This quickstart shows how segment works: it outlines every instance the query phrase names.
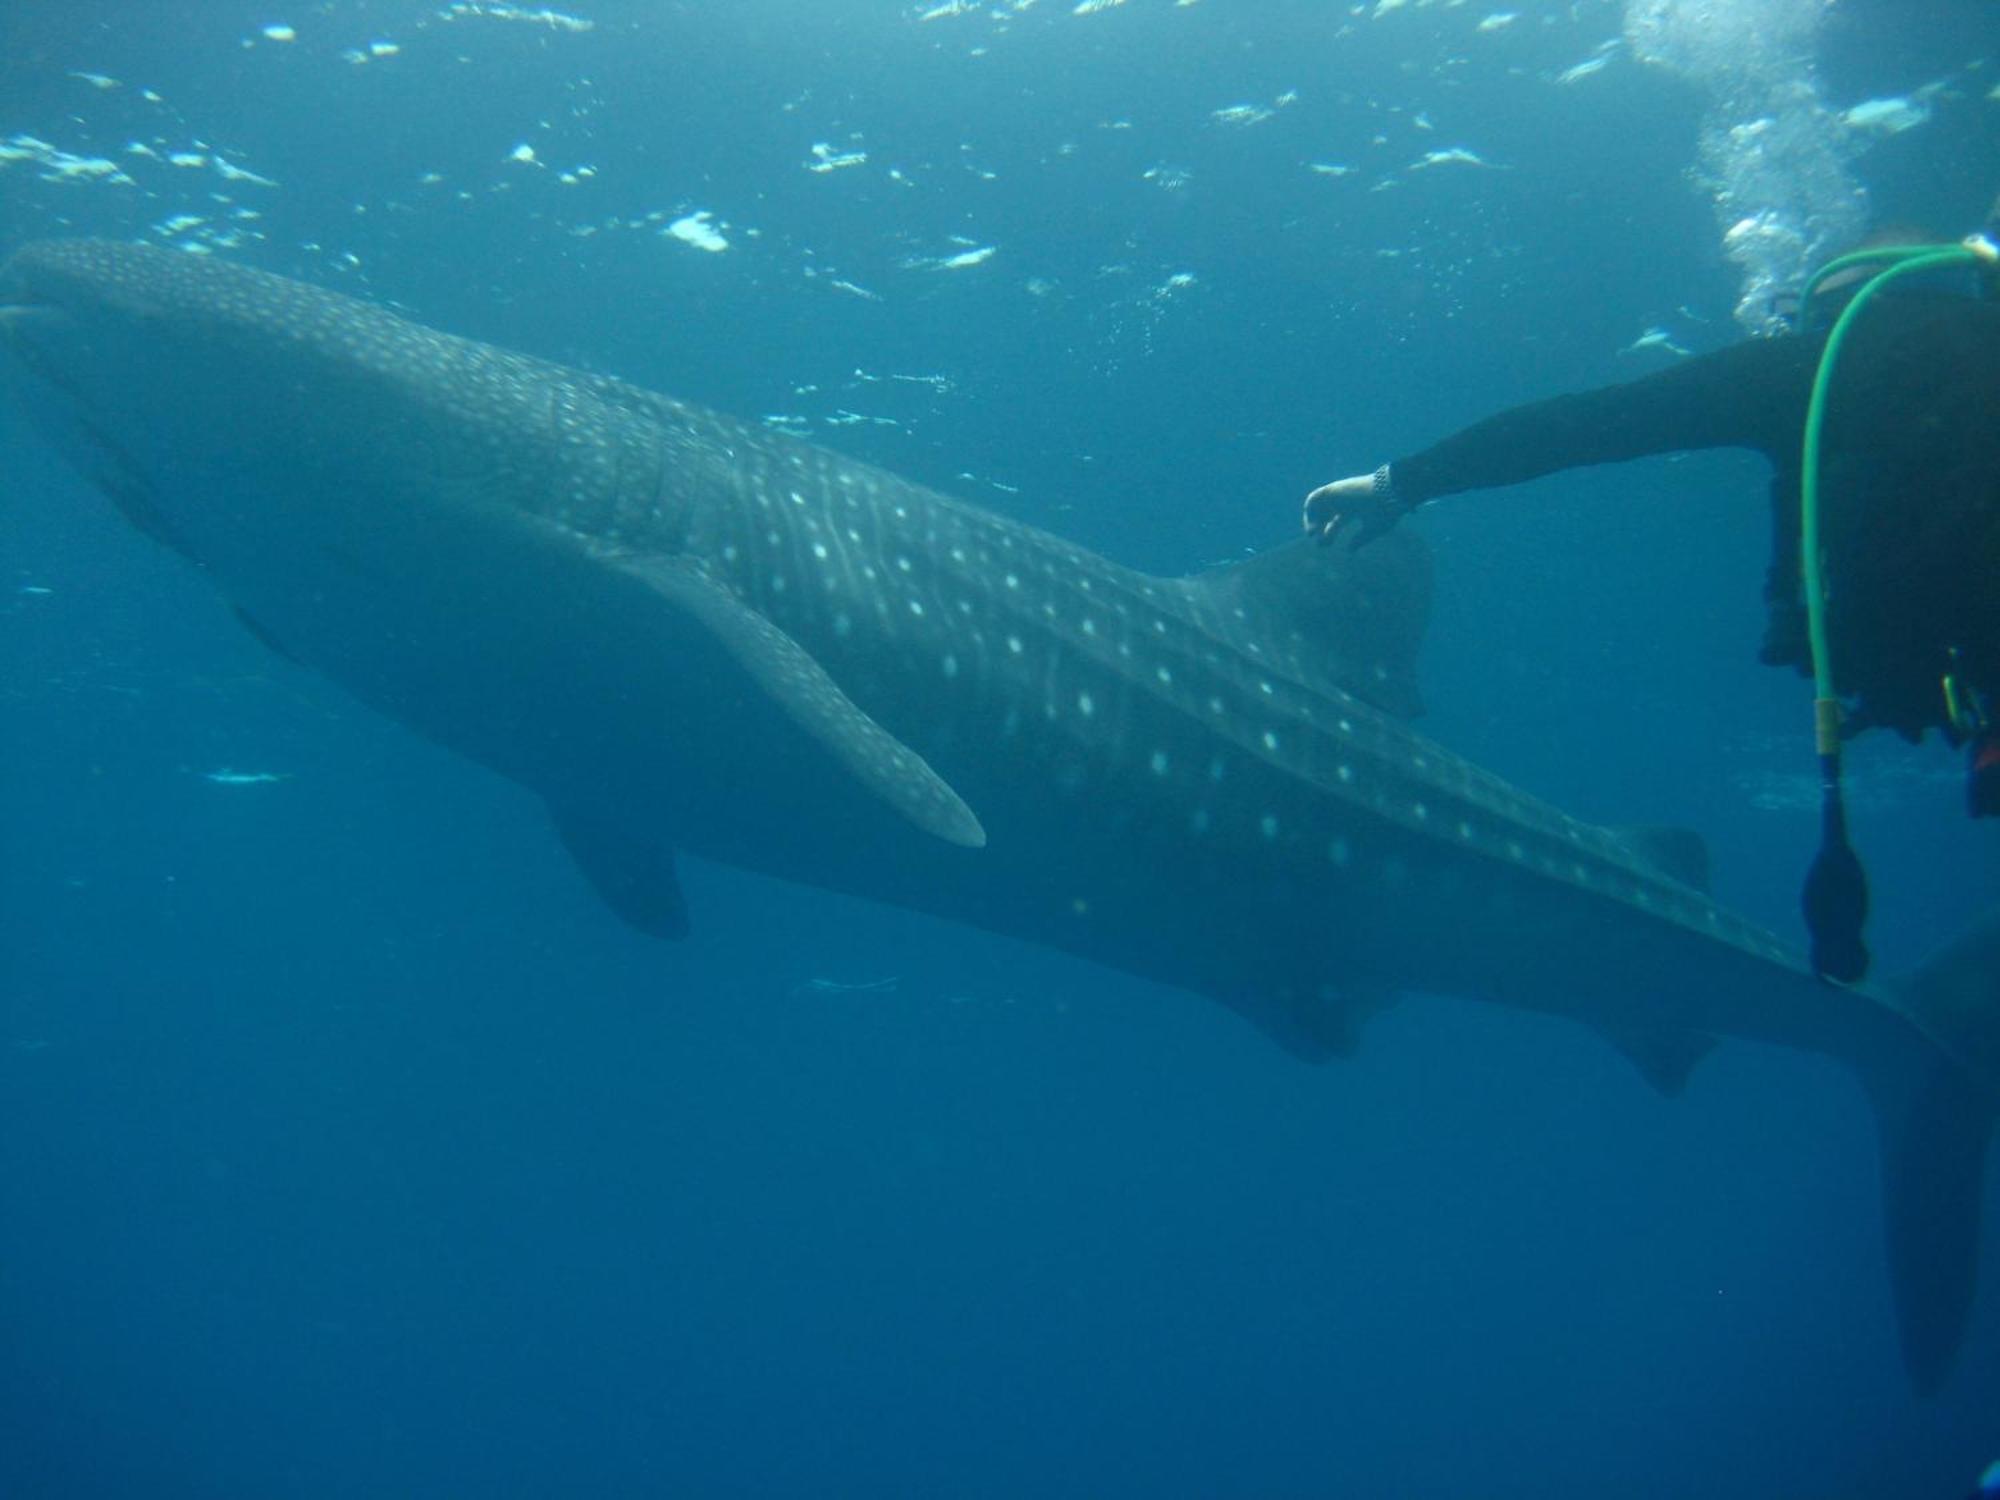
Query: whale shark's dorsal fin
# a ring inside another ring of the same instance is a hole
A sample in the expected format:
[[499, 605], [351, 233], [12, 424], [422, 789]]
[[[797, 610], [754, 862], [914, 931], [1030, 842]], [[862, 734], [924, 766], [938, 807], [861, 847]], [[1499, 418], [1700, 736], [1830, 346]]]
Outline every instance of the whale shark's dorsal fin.
[[1429, 551], [1414, 534], [1398, 530], [1360, 549], [1302, 539], [1182, 581], [1189, 602], [1210, 629], [1311, 687], [1347, 692], [1396, 717], [1414, 718], [1424, 710], [1415, 677], [1416, 657], [1429, 619], [1431, 570]]
[[987, 837], [975, 813], [923, 758], [858, 707], [811, 655], [780, 628], [686, 560], [672, 557], [631, 557], [615, 565], [699, 625], [791, 720], [832, 754], [849, 773], [918, 829], [963, 847], [983, 847]]

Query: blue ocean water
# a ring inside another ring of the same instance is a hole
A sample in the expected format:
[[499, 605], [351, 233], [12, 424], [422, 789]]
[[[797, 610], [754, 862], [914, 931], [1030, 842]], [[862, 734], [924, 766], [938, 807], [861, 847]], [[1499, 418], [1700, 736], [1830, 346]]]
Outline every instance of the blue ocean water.
[[[385, 722], [251, 640], [198, 573], [131, 529], [5, 407], [0, 706], [0, 1493], [26, 1495], [1957, 1496], [2000, 1450], [2000, 1193], [1989, 1190], [1984, 1298], [1953, 1382], [1923, 1401], [1903, 1381], [1881, 1255], [1873, 1125], [1851, 1079], [1818, 1058], [1728, 1045], [1670, 1103], [1592, 1037], [1552, 1021], [1420, 995], [1375, 1020], [1352, 1062], [1304, 1068], [1213, 1004], [1000, 939], [706, 865], [687, 870], [695, 933], [671, 949], [631, 934], [594, 901], [527, 794]], [[1635, 375], [1736, 338], [1746, 285], [1860, 210], [1967, 231], [2000, 187], [1991, 3], [1424, 3], [664, 3], [66, 3], [0, 14], [0, 251], [55, 233], [179, 243], [401, 306], [432, 325], [609, 373], [788, 429], [1152, 570], [1183, 573], [1287, 538], [1306, 487], [1412, 449], [1507, 403]], [[1760, 462], [1711, 454], [1573, 474], [1428, 510], [1439, 585], [1423, 673], [1432, 737], [1585, 818], [1701, 830], [1725, 901], [1789, 934], [1816, 826], [1804, 683], [1755, 665], [1767, 524]], [[2000, 848], [1960, 814], [1959, 762], [1942, 748], [1862, 741], [1853, 757], [1855, 835], [1875, 877], [1877, 953], [1900, 970], [1992, 903]]]

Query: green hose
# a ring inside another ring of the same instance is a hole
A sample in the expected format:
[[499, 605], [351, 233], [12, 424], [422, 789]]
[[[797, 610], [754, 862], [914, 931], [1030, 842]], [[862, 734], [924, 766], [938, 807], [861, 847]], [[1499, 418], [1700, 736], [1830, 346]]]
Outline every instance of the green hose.
[[1950, 266], [1992, 264], [2000, 259], [2000, 249], [1986, 236], [1975, 236], [1956, 246], [1916, 245], [1868, 249], [1840, 256], [1815, 271], [1801, 295], [1801, 317], [1809, 310], [1810, 299], [1828, 278], [1854, 266], [1890, 263], [1867, 280], [1837, 317], [1820, 357], [1807, 407], [1801, 474], [1801, 571], [1815, 689], [1814, 726], [1822, 783], [1822, 838], [1801, 896], [1811, 939], [1811, 963], [1816, 974], [1845, 984], [1865, 977], [1870, 960], [1862, 935], [1869, 903], [1865, 872], [1848, 841], [1841, 789], [1839, 742], [1840, 709], [1826, 627], [1826, 601], [1820, 539], [1819, 475], [1825, 410], [1840, 351], [1858, 314], [1879, 290], [1899, 277]]
[[[1827, 339], [1813, 383], [1805, 422], [1801, 485], [1802, 511], [1801, 560], [1816, 699], [1825, 704], [1837, 704], [1831, 655], [1826, 635], [1824, 586], [1820, 542], [1819, 472], [1825, 407], [1841, 348], [1858, 314], [1879, 290], [1899, 277], [1949, 266], [1978, 264], [1992, 257], [1991, 243], [1982, 241], [1983, 251], [1970, 241], [1960, 245], [1887, 247], [1844, 254], [1821, 267], [1807, 282], [1801, 299], [1802, 316], [1813, 295], [1827, 278], [1855, 265], [1894, 262], [1868, 279], [1840, 313]], [[1818, 752], [1829, 755], [1838, 745], [1826, 742], [1827, 720], [1837, 735], [1838, 709], [1816, 710]]]

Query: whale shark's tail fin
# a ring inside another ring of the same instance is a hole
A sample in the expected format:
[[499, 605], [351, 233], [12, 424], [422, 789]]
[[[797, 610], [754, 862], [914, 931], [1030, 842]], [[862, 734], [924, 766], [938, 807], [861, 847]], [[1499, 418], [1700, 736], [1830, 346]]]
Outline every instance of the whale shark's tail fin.
[[1940, 1387], [1954, 1363], [1976, 1300], [1982, 1197], [1987, 1152], [2000, 1094], [2000, 914], [1995, 912], [1933, 957], [1908, 982], [1895, 1002], [1943, 1052], [1913, 1077], [1868, 1079], [1880, 1126], [1886, 1243], [1906, 1367], [1916, 1388], [1926, 1394]]
[[1969, 1321], [1977, 1289], [1982, 1187], [1993, 1112], [1985, 1099], [1955, 1066], [1940, 1061], [1931, 1074], [1890, 1102], [1876, 1089], [1881, 1148], [1886, 1246], [1905, 1365], [1914, 1386], [1925, 1395], [1937, 1391], [1951, 1371]]

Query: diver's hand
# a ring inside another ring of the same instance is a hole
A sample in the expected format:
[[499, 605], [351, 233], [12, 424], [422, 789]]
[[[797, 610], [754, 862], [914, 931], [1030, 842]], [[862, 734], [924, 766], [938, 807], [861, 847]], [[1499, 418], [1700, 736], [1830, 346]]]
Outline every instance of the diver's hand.
[[1350, 533], [1351, 545], [1357, 549], [1389, 531], [1412, 507], [1394, 493], [1386, 465], [1376, 471], [1331, 482], [1311, 491], [1304, 502], [1303, 521], [1305, 530], [1324, 544], [1332, 541], [1345, 532]]

